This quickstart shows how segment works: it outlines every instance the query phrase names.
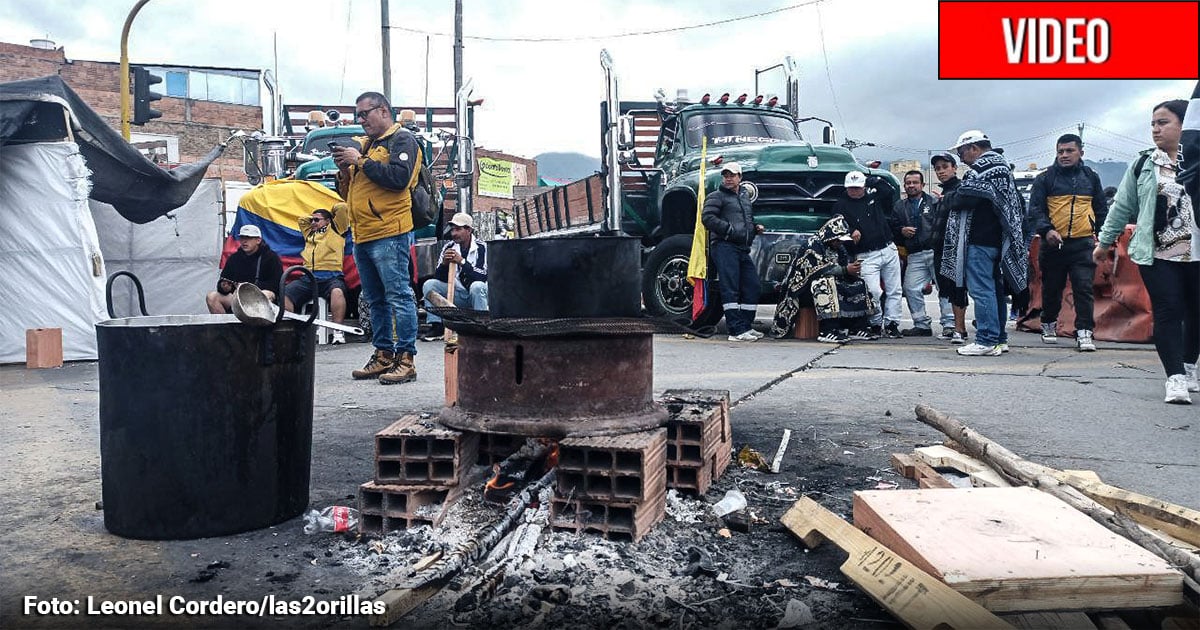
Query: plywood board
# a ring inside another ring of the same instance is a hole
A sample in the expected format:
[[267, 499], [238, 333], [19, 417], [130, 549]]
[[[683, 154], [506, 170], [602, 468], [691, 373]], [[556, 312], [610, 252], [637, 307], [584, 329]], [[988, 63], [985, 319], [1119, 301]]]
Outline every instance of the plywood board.
[[906, 490], [856, 492], [854, 498], [854, 524], [906, 559], [992, 611], [1009, 611], [1121, 609], [1176, 605], [1182, 601], [1182, 574], [1148, 551], [1111, 532], [1058, 499], [1030, 487], [945, 489], [936, 491]]
[[840, 567], [841, 571], [872, 598], [909, 628], [920, 630], [1012, 630], [1010, 625], [907, 561], [809, 498], [799, 499], [780, 520], [810, 548], [827, 539], [850, 555]]
[[940, 445], [921, 447], [914, 450], [914, 457], [934, 468], [948, 468], [960, 471], [969, 477], [973, 487], [1006, 487], [1011, 485], [998, 473], [982, 461], [948, 447]]

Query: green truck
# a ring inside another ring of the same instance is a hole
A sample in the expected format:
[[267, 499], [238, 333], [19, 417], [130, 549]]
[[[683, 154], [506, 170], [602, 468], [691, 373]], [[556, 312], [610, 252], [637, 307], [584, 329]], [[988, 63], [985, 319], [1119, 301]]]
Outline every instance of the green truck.
[[[643, 239], [642, 292], [644, 309], [652, 315], [691, 319], [693, 293], [686, 277], [696, 220], [702, 140], [707, 139], [705, 191], [715, 191], [721, 183], [719, 163], [737, 161], [743, 168], [743, 186], [749, 191], [757, 220], [767, 231], [755, 240], [751, 253], [763, 284], [762, 303], [775, 304], [781, 296], [776, 288], [801, 243], [831, 216], [832, 205], [844, 194], [844, 175], [851, 170], [863, 171], [886, 194], [897, 200], [901, 187], [893, 174], [858, 163], [849, 150], [833, 144], [832, 126], [823, 128], [824, 143], [809, 143], [799, 132], [795, 96], [798, 92], [793, 63], [784, 63], [791, 102], [783, 103], [758, 96], [705, 96], [692, 103], [683, 93], [672, 103], [661, 97], [655, 102], [618, 101], [610, 61], [602, 54], [610, 90], [601, 112], [602, 170], [592, 177], [514, 204], [518, 237], [591, 231], [619, 231]], [[693, 322], [698, 326], [713, 325], [723, 316], [717, 299], [710, 299], [708, 308]], [[620, 208], [619, 216], [602, 221], [600, 205]]]

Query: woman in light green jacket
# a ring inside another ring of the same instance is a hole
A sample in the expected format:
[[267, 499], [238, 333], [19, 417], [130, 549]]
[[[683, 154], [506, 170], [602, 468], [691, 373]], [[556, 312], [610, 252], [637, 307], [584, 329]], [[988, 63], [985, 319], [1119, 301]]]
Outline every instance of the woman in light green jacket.
[[1136, 224], [1128, 249], [1131, 260], [1137, 264], [1151, 302], [1154, 322], [1154, 344], [1167, 376], [1165, 403], [1191, 404], [1190, 392], [1200, 391], [1196, 369], [1197, 359], [1200, 355], [1200, 230], [1192, 207], [1195, 202], [1175, 179], [1179, 166], [1180, 137], [1188, 101], [1174, 100], [1158, 104], [1152, 111], [1151, 129], [1156, 148], [1143, 151], [1124, 176], [1100, 233], [1093, 257], [1098, 264], [1109, 257], [1111, 248], [1128, 223]]

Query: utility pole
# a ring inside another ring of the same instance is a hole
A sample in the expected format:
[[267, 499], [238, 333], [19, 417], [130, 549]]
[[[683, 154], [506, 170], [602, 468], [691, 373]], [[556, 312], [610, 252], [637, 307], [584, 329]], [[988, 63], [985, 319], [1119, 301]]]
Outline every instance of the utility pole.
[[1081, 121], [1077, 124], [1078, 134], [1081, 140], [1082, 140], [1084, 132], [1085, 123]]
[[381, 12], [381, 29], [382, 53], [383, 93], [389, 104], [392, 103], [391, 81], [392, 71], [391, 73], [389, 0], [380, 0]]
[[463, 50], [462, 37], [462, 0], [455, 0], [454, 46], [454, 85], [455, 95], [461, 89], [462, 85], [463, 68], [462, 59]]
[[131, 108], [129, 67], [128, 54], [128, 38], [132, 23], [138, 12], [150, 0], [139, 0], [128, 15], [124, 24], [120, 41], [120, 68], [121, 118], [120, 122], [122, 135], [126, 142], [130, 140], [130, 128]]

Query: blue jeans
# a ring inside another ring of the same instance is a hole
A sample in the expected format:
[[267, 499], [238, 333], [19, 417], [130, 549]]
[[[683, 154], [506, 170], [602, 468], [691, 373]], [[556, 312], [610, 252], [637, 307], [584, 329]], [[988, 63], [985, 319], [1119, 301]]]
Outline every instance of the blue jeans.
[[928, 284], [935, 282], [934, 253], [931, 249], [908, 254], [907, 265], [903, 279], [903, 292], [909, 308], [915, 328], [931, 329], [931, 317], [927, 315], [925, 302], [924, 287]]
[[[475, 310], [488, 311], [488, 286], [486, 282], [473, 282], [468, 289], [463, 286], [462, 282], [456, 282], [455, 293], [453, 303], [460, 308], [468, 307]], [[424, 283], [422, 289], [422, 297], [432, 292], [445, 296], [448, 289], [448, 283], [437, 279], [431, 278]], [[426, 321], [431, 324], [442, 321], [440, 317], [433, 313], [427, 311]]]
[[974, 309], [977, 330], [976, 342], [982, 345], [991, 346], [1008, 341], [1005, 325], [1007, 320], [1007, 310], [1005, 286], [999, 270], [1000, 248], [968, 244], [966, 248], [966, 260], [965, 271], [968, 291], [974, 301]]
[[359, 274], [363, 294], [370, 307], [373, 346], [378, 349], [398, 353], [406, 352], [416, 355], [417, 309], [410, 276], [411, 250], [414, 243], [413, 233], [409, 232], [395, 236], [355, 244], [354, 255]]
[[761, 290], [758, 274], [748, 252], [740, 249], [726, 241], [715, 241], [710, 251], [718, 273], [720, 297], [729, 334], [735, 336], [749, 331], [752, 327]]

